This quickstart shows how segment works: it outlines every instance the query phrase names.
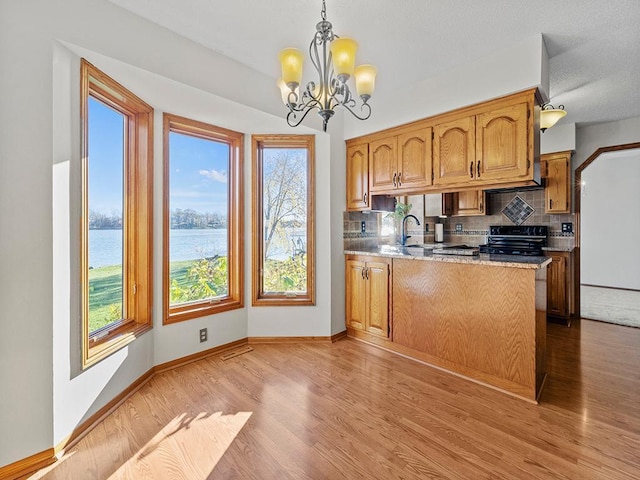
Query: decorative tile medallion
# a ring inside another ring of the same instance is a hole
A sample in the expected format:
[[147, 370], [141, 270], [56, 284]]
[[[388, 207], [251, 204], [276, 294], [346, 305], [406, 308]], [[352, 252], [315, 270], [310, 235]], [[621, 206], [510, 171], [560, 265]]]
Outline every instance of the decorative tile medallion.
[[505, 207], [502, 211], [503, 214], [516, 225], [520, 225], [536, 211], [536, 210], [518, 196], [516, 195]]

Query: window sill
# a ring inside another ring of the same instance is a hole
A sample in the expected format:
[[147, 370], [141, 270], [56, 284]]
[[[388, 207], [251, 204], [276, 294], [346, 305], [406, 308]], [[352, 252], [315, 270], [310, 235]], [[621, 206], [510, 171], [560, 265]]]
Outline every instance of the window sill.
[[108, 333], [104, 334], [102, 329], [94, 333], [88, 340], [88, 344], [86, 350], [88, 354], [87, 358], [83, 358], [83, 363], [82, 368], [85, 369], [93, 365], [124, 347], [132, 342], [141, 335], [152, 329], [151, 324], [138, 324], [132, 321], [128, 321], [118, 325], [112, 326], [108, 329]]

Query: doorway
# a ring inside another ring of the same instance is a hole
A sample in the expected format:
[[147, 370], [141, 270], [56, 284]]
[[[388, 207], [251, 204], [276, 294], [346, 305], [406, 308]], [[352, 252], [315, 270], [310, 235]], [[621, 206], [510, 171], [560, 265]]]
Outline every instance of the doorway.
[[576, 282], [581, 317], [640, 328], [640, 190], [637, 183], [640, 178], [640, 143], [601, 148], [576, 170], [576, 211], [578, 218], [579, 267]]

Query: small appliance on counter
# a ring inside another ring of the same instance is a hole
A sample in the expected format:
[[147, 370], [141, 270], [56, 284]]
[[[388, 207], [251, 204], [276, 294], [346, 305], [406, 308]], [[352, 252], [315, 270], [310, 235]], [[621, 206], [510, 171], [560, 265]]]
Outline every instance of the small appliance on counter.
[[444, 232], [443, 227], [445, 226], [441, 223], [436, 223], [435, 226], [435, 230], [434, 239], [436, 243], [440, 243], [444, 242]]

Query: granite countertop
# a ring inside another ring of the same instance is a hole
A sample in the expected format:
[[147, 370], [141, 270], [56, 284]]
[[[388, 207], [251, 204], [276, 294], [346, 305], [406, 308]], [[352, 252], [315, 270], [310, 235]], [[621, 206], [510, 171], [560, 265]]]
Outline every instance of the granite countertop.
[[563, 247], [549, 246], [547, 247], [542, 247], [542, 250], [545, 251], [566, 252], [571, 252], [573, 251], [575, 247]]
[[458, 255], [434, 254], [432, 250], [418, 247], [409, 247], [385, 245], [381, 246], [368, 248], [361, 248], [357, 250], [345, 250], [343, 254], [375, 256], [407, 259], [414, 260], [443, 262], [454, 263], [463, 263], [483, 265], [516, 268], [539, 269], [544, 267], [551, 263], [551, 258], [548, 257], [507, 255], [479, 254], [480, 255]]

